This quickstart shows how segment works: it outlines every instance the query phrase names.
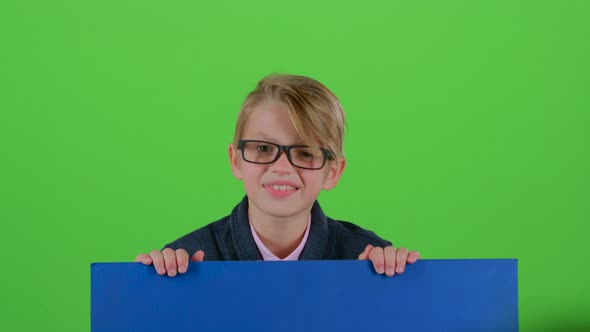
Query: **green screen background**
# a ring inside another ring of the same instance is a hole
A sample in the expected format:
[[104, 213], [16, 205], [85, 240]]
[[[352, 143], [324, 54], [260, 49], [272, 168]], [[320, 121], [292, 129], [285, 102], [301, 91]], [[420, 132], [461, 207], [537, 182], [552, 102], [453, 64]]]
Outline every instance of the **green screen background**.
[[259, 79], [273, 72], [308, 75], [326, 84], [341, 100], [349, 122], [345, 148], [348, 164], [338, 188], [320, 195], [321, 204], [329, 216], [357, 223], [400, 245], [419, 250], [424, 258], [518, 258], [520, 327], [524, 331], [590, 328], [587, 238], [590, 218], [589, 89], [590, 2], [586, 1], [317, 1], [280, 2], [276, 1], [224, 2], [176, 1], [62, 1], [2, 2], [0, 6], [0, 211], [2, 251], [2, 314], [1, 331], [81, 331], [90, 329], [90, 262], [132, 261], [138, 253], [153, 249], [229, 213], [244, 193], [240, 183], [231, 176], [227, 154], [240, 104]]

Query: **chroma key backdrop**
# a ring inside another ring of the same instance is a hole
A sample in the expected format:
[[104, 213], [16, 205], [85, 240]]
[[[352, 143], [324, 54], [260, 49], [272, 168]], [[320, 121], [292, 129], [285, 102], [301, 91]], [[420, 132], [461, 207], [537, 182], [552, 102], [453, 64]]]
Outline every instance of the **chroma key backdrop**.
[[90, 262], [130, 262], [138, 253], [149, 251], [228, 214], [244, 195], [242, 183], [232, 177], [227, 154], [240, 104], [261, 78], [273, 72], [307, 75], [325, 84], [340, 98], [349, 123], [344, 149], [348, 163], [338, 187], [318, 197], [327, 215], [359, 224], [400, 246], [418, 250], [424, 258], [518, 258], [519, 322], [521, 331], [576, 331], [590, 328], [589, 250], [590, 194], [590, 2], [582, 0], [560, 1], [531, 0], [361, 1], [90, 1], [57, 0], [53, 1], [1, 1], [0, 6], [0, 211], [2, 255], [0, 331], [84, 331], [90, 329]]

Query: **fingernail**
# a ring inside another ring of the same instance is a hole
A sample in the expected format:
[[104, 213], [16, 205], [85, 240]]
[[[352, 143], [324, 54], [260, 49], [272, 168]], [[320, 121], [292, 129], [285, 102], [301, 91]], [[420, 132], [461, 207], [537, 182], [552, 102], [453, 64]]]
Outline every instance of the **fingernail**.
[[380, 266], [377, 268], [377, 272], [380, 274], [383, 274], [384, 272], [384, 268]]
[[182, 273], [186, 272], [186, 268], [184, 266], [180, 266], [182, 267], [179, 267], [179, 272]]
[[386, 274], [390, 276], [394, 275], [395, 274], [392, 268], [388, 268]]
[[400, 267], [399, 266], [396, 270], [397, 273], [402, 273], [403, 271], [404, 270]]

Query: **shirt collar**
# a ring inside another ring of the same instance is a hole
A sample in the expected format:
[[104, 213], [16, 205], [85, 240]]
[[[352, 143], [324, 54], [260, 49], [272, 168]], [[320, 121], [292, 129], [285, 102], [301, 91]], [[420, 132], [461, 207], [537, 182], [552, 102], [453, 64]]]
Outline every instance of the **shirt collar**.
[[[246, 195], [242, 200], [233, 210], [229, 217], [229, 219], [234, 247], [239, 260], [263, 260], [259, 251], [252, 233], [248, 216], [248, 198]], [[329, 239], [327, 219], [322, 210], [317, 199], [312, 206], [309, 225], [306, 232], [309, 232], [301, 252], [299, 256], [299, 260], [320, 260], [328, 257]]]
[[308, 237], [309, 231], [311, 224], [311, 213], [308, 219], [308, 223], [302, 239], [298, 246], [286, 257], [282, 259], [273, 254], [264, 244], [259, 237], [250, 220], [250, 229], [256, 244], [261, 254], [264, 261], [289, 261], [298, 260], [301, 253], [306, 243]]

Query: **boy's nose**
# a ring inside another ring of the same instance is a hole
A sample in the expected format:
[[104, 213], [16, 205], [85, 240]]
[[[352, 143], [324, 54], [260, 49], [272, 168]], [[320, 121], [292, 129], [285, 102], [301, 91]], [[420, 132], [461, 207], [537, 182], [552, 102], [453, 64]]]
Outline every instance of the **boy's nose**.
[[280, 156], [279, 157], [271, 166], [274, 172], [275, 171], [279, 171], [286, 172], [290, 171], [293, 167], [288, 159], [287, 155], [285, 151], [282, 151]]

